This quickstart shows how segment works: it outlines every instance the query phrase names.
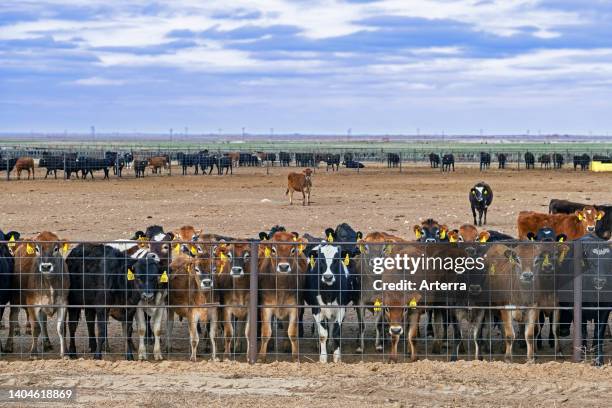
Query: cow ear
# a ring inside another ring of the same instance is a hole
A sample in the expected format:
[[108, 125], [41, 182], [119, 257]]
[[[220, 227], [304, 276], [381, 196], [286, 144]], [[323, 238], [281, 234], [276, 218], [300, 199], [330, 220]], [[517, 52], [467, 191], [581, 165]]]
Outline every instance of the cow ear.
[[423, 234], [421, 226], [417, 225], [414, 225], [413, 229], [417, 240], [421, 238]]
[[297, 232], [291, 232], [292, 236], [293, 234], [294, 240], [297, 240], [299, 237], [299, 233]]
[[359, 230], [356, 234], [356, 238], [359, 240], [361, 240], [363, 237], [363, 233], [360, 231]]
[[361, 239], [359, 239], [358, 242], [358, 246], [360, 253], [367, 253], [368, 251], [364, 241]]
[[135, 232], [133, 238], [132, 236], [132, 240], [137, 240], [143, 237], [145, 237], [145, 233], [142, 231], [140, 230]]
[[176, 236], [173, 232], [169, 232], [166, 234], [169, 239], [167, 240], [171, 241], [175, 239], [176, 237]]
[[583, 216], [581, 211], [576, 210], [574, 213], [580, 222], [581, 221], [583, 220]]
[[440, 239], [444, 240], [445, 239], [446, 239], [447, 234], [448, 230], [448, 226], [446, 225], [442, 225], [441, 227], [440, 225], [440, 230], [439, 235], [440, 233]]
[[487, 231], [482, 231], [479, 233], [478, 240], [479, 242], [483, 243], [487, 242], [490, 238], [490, 233]]
[[269, 237], [267, 233], [265, 232], [260, 232], [259, 235], [258, 234], [260, 240], [263, 241], [269, 240]]
[[531, 231], [527, 233], [527, 239], [531, 241], [534, 241], [535, 239], [535, 234]]
[[605, 212], [601, 210], [597, 212], [596, 220], [600, 221], [599, 220], [603, 219], [603, 218], [605, 214]]
[[559, 242], [563, 242], [567, 240], [567, 235], [565, 234], [559, 234], [558, 236], [557, 234], [556, 241]]
[[454, 243], [454, 242], [458, 242], [458, 230], [453, 230], [448, 233], [449, 242]]
[[327, 242], [334, 242], [335, 238], [335, 233], [333, 229], [332, 228], [328, 228], [325, 230], [325, 234]]

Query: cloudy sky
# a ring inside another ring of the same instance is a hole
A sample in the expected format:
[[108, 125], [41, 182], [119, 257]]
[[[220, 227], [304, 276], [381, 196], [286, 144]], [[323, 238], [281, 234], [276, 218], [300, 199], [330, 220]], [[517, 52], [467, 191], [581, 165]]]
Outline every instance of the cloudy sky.
[[431, 133], [522, 133], [530, 129], [532, 133], [612, 133], [612, 1], [582, 0], [400, 0], [288, 1], [284, 0], [218, 1], [173, 0], [168, 2], [95, 0], [3, 0], [0, 9], [0, 131], [54, 131], [87, 132], [92, 124], [100, 131], [184, 132], [231, 132], [270, 133], [304, 132], [345, 134], [350, 127], [353, 133]]

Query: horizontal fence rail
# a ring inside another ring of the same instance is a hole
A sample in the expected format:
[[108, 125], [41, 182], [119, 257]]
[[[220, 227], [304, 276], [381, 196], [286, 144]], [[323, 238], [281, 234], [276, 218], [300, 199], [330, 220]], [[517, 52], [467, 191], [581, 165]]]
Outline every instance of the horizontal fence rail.
[[611, 358], [607, 320], [612, 309], [612, 243], [594, 238], [567, 242], [502, 241], [491, 243], [435, 243], [375, 241], [339, 242], [288, 235], [279, 240], [156, 241], [147, 239], [101, 242], [13, 240], [0, 242], [0, 291], [1, 309], [0, 344], [4, 359], [75, 357], [118, 359], [225, 359], [251, 362], [271, 360], [330, 361], [411, 361], [421, 358], [449, 360], [462, 359], [504, 360], [518, 362], [572, 359], [603, 364]]

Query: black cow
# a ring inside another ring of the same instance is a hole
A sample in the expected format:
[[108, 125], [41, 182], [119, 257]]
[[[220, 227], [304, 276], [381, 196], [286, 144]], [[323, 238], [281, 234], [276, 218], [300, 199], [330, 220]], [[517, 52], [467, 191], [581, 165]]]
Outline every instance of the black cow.
[[[479, 182], [470, 189], [469, 199], [474, 220], [474, 225], [483, 225], [483, 214], [484, 216], [484, 223], [486, 226], [487, 215], [487, 211], [493, 200], [493, 192], [490, 186], [484, 182]], [[476, 211], [478, 211], [478, 224], [476, 217]]]
[[140, 178], [145, 176], [145, 169], [147, 168], [148, 164], [148, 160], [133, 160], [133, 166], [136, 178]]
[[362, 163], [357, 161], [349, 160], [351, 161], [344, 161], [342, 164], [346, 166], [348, 168], [363, 168], [366, 166]]
[[195, 167], [194, 175], [199, 173], [200, 158], [200, 154], [186, 154], [181, 152], [177, 155], [179, 163], [182, 168], [182, 174], [185, 175], [187, 174], [187, 169], [190, 167]]
[[526, 169], [533, 169], [535, 166], [535, 156], [530, 152], [526, 152], [524, 156], [525, 161]]
[[340, 162], [340, 158], [341, 158], [340, 154], [327, 154], [325, 159], [327, 166], [325, 171], [329, 171], [329, 168], [331, 165], [332, 171], [337, 171], [339, 170]]
[[491, 157], [490, 153], [484, 152], [480, 152], [480, 171], [490, 168], [491, 161]]
[[[1, 323], [5, 305], [10, 301], [12, 293], [12, 283], [14, 267], [13, 251], [16, 244], [12, 241], [17, 241], [20, 237], [19, 232], [11, 231], [5, 234], [0, 229], [0, 241], [7, 241], [5, 242], [0, 242], [0, 321]], [[2, 352], [2, 344], [0, 341], [0, 352]]]
[[[144, 275], [145, 279], [150, 268], [152, 273], [159, 268], [158, 264], [151, 258], [134, 259], [126, 254], [111, 247], [99, 244], [80, 244], [69, 253], [66, 261], [68, 268], [71, 286], [68, 298], [69, 306], [83, 306], [88, 329], [90, 353], [94, 353], [94, 359], [101, 359], [107, 337], [108, 318], [111, 316], [122, 323], [123, 337], [126, 343], [125, 356], [126, 360], [133, 360], [134, 345], [132, 339], [132, 325], [136, 311], [136, 306], [139, 302], [143, 292], [139, 284]], [[75, 341], [75, 333], [78, 325], [81, 312], [81, 307], [69, 307], [69, 330], [70, 342], [68, 354], [72, 359], [77, 357]], [[95, 326], [97, 322], [97, 339]]]
[[438, 168], [440, 163], [440, 157], [439, 155], [432, 152], [432, 153], [429, 154], [430, 167], [433, 168]]
[[387, 164], [388, 168], [392, 168], [398, 167], [400, 162], [400, 158], [399, 154], [395, 153], [387, 153]]
[[505, 169], [505, 167], [507, 159], [507, 155], [504, 153], [498, 153], [497, 156], [498, 161], [499, 165], [498, 168], [501, 169]]
[[538, 159], [539, 164], [540, 162], [541, 168], [544, 167], [545, 169], [549, 169], [550, 167], [551, 158], [549, 154], [542, 154]]
[[573, 160], [574, 170], [576, 171], [578, 166], [580, 166], [581, 170], [584, 171], [589, 169], [589, 165], [591, 160], [589, 155], [587, 154], [583, 154], [579, 156], [574, 155]]
[[217, 163], [217, 159], [214, 155], [210, 155], [207, 153], [205, 154], [200, 154], [199, 159], [199, 164], [203, 175], [207, 174], [211, 175], [214, 167]]
[[54, 173], [54, 178], [57, 179], [57, 170], [64, 170], [64, 156], [46, 155], [40, 159], [39, 164], [39, 168], [46, 168], [46, 173], [45, 178], [46, 180], [49, 174]]
[[562, 154], [558, 153], [554, 153], [552, 156], [553, 164], [553, 166], [556, 170], [557, 168], [559, 169], [563, 167], [564, 161], [564, 157]]
[[89, 157], [80, 157], [75, 160], [80, 164], [82, 174], [82, 178], [86, 180], [87, 174], [90, 174], [92, 179], [94, 178], [93, 172], [95, 171], [104, 170], [104, 179], [109, 179], [109, 167], [113, 167], [112, 159], [104, 158], [106, 159], [100, 159]]
[[[605, 212], [603, 218], [597, 222], [595, 232], [597, 236], [608, 241], [612, 235], [612, 205], [594, 205], [596, 210]], [[549, 206], [549, 213], [552, 214], [559, 213], [568, 214], [572, 214], [576, 211], [580, 211], [591, 204], [586, 204], [557, 199], [551, 199]]]
[[10, 175], [10, 173], [14, 168], [18, 159], [16, 158], [4, 158], [0, 160], [0, 171], [7, 171], [8, 175]]
[[442, 158], [442, 162], [441, 171], [450, 171], [452, 165], [452, 170], [454, 173], [455, 169], [455, 159], [453, 154], [444, 154]]
[[296, 153], [295, 155], [296, 167], [314, 167], [315, 165], [315, 161], [314, 154], [312, 153]]
[[225, 168], [225, 174], [227, 175], [229, 170], [230, 174], [234, 173], [233, 172], [232, 158], [228, 156], [220, 156], [216, 161], [217, 169], [218, 171], [218, 175], [223, 175], [223, 171]]
[[515, 241], [518, 240], [514, 237], [504, 233], [498, 231], [492, 230], [487, 230], [490, 236], [487, 242], [511, 241]]
[[308, 267], [306, 275], [305, 288], [303, 295], [305, 303], [312, 307], [312, 312], [318, 332], [320, 344], [320, 362], [327, 362], [327, 348], [328, 330], [332, 330], [333, 346], [333, 362], [339, 362], [341, 358], [340, 345], [342, 323], [346, 314], [346, 307], [352, 301], [358, 305], [360, 288], [354, 286], [355, 281], [351, 272], [351, 262], [348, 254], [343, 254], [340, 247], [329, 243], [324, 242], [312, 249], [308, 256]]
[[291, 161], [291, 157], [290, 153], [286, 152], [280, 152], [279, 155], [279, 159], [281, 166], [290, 166]]

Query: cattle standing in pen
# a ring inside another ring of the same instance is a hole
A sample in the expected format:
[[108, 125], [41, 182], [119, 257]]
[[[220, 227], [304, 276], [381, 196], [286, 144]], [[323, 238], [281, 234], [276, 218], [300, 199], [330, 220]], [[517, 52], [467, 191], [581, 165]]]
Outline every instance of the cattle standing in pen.
[[51, 345], [46, 332], [46, 319], [57, 314], [57, 331], [60, 342], [60, 356], [64, 357], [65, 352], [64, 329], [69, 283], [68, 271], [63, 255], [68, 249], [68, 244], [60, 240], [55, 234], [45, 231], [26, 243], [21, 243], [15, 251], [15, 267], [12, 288], [19, 288], [13, 291], [10, 310], [9, 331], [5, 349], [11, 353], [13, 349], [13, 338], [18, 319], [19, 307], [26, 309], [30, 325], [32, 329], [32, 345], [30, 351], [31, 357], [37, 357], [39, 353], [38, 340], [42, 327], [43, 343], [43, 349], [49, 349]]
[[535, 158], [534, 154], [530, 152], [526, 152], [524, 155], [524, 157], [526, 169], [534, 169], [535, 165]]
[[293, 195], [294, 191], [302, 192], [303, 198], [303, 205], [310, 204], [310, 195], [312, 184], [311, 180], [312, 172], [311, 168], [307, 168], [301, 173], [297, 173], [293, 172], [289, 173], [288, 178], [288, 186], [285, 194], [289, 196], [290, 205], [292, 205], [293, 199]]
[[451, 171], [451, 166], [454, 173], [455, 169], [455, 159], [453, 154], [444, 154], [442, 158], [442, 162], [441, 171], [443, 172], [447, 171]]
[[20, 179], [22, 171], [26, 170], [28, 174], [28, 181], [30, 178], [30, 171], [33, 180], [35, 178], [34, 167], [34, 161], [32, 158], [28, 157], [24, 157], [18, 159], [15, 164], [15, 168], [17, 173], [18, 179]]
[[[612, 205], [594, 205], [594, 208], [598, 211], [603, 211], [604, 215], [603, 216], [596, 225], [595, 233], [601, 238], [605, 240], [610, 240], [612, 233]], [[549, 214], [572, 214], [590, 206], [587, 204], [579, 203], [566, 200], [555, 199], [551, 199], [549, 206]]]
[[[487, 213], [488, 209], [492, 203], [493, 197], [493, 192], [490, 186], [484, 182], [479, 182], [470, 189], [469, 199], [474, 220], [474, 225], [483, 226], [483, 215], [484, 217], [484, 226], [487, 222]], [[478, 211], [478, 222], [476, 216], [476, 211]]]
[[[0, 231], [0, 241], [7, 241], [5, 242], [0, 242], [0, 322], [2, 318], [6, 304], [10, 301], [12, 294], [12, 285], [14, 270], [14, 263], [13, 253], [20, 235], [18, 232], [12, 231], [5, 234], [4, 232]], [[2, 344], [0, 341], [0, 352], [2, 352]]]
[[546, 214], [528, 211], [523, 211], [518, 214], [517, 222], [519, 239], [522, 240], [528, 239], [528, 232], [535, 233], [541, 228], [550, 227], [558, 234], [562, 234], [566, 235], [568, 240], [574, 240], [587, 234], [595, 232], [597, 223], [601, 221], [605, 215], [603, 211], [595, 209], [594, 207], [588, 206], [580, 211], [576, 211], [572, 214]]

